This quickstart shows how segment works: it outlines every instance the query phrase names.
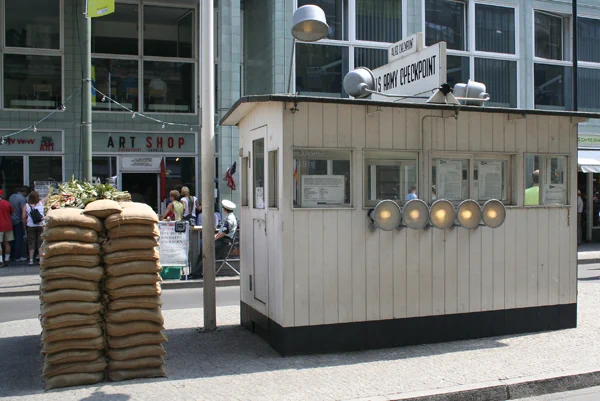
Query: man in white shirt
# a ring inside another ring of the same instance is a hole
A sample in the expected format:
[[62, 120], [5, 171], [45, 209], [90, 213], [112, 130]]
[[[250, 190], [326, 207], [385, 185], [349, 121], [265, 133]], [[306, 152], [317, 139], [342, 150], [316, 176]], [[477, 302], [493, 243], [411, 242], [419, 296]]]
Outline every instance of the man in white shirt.
[[581, 216], [584, 208], [584, 204], [582, 199], [581, 196], [581, 191], [579, 190], [576, 192], [578, 193], [577, 200], [577, 235], [578, 245], [582, 245], [582, 235], [581, 220]]

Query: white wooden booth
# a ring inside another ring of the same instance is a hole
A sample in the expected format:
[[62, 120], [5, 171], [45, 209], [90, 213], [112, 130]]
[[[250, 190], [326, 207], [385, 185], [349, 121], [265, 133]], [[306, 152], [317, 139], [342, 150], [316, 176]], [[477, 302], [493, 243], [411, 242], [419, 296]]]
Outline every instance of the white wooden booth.
[[[271, 95], [241, 98], [222, 121], [223, 125], [238, 125], [240, 134], [241, 180], [241, 323], [261, 335], [282, 355], [387, 347], [576, 327], [577, 293], [577, 215], [576, 210], [577, 124], [596, 114], [379, 102], [360, 100]], [[435, 198], [486, 200], [483, 165], [492, 160], [503, 169], [501, 186], [489, 189], [498, 193], [506, 208], [505, 224], [495, 229], [483, 226], [471, 230], [456, 226], [443, 230], [431, 227], [418, 230], [403, 228], [391, 231], [371, 230], [368, 211], [386, 187], [371, 167], [391, 165], [402, 172], [391, 191], [401, 192], [400, 207], [412, 181], [416, 184], [418, 197], [430, 205]], [[462, 187], [452, 189], [437, 177], [443, 163], [462, 160], [464, 172]], [[539, 205], [526, 206], [526, 189], [532, 186], [532, 171], [539, 170]], [[330, 181], [325, 197], [310, 179], [323, 172], [325, 177], [347, 177], [340, 181]]]

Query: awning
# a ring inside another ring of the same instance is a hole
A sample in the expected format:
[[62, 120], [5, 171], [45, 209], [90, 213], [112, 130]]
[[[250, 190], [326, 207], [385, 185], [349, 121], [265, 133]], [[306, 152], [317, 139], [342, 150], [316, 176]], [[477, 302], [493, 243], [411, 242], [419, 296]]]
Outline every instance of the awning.
[[600, 150], [578, 150], [578, 163], [580, 167], [582, 172], [591, 173], [600, 173]]

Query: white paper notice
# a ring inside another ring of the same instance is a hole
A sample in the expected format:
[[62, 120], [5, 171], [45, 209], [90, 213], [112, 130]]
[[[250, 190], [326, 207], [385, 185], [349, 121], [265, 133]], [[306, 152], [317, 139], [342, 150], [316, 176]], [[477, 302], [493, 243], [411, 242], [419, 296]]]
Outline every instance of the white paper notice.
[[304, 175], [302, 178], [302, 185], [301, 189], [302, 193], [302, 201], [301, 205], [304, 207], [311, 207], [323, 205], [344, 205], [344, 197], [345, 177], [342, 175]]
[[479, 180], [478, 185], [479, 200], [501, 199], [503, 198], [502, 187], [502, 177], [503, 161], [479, 161], [478, 176]]
[[566, 204], [566, 187], [563, 185], [555, 185], [549, 184], [551, 185], [544, 185], [543, 190], [543, 205], [562, 204], [562, 205]]
[[264, 209], [264, 187], [256, 187], [255, 204], [255, 208], [260, 209]]
[[175, 231], [175, 222], [159, 222], [160, 238], [159, 242], [160, 250], [160, 264], [163, 266], [187, 266], [188, 262], [188, 243], [189, 227], [186, 223], [186, 231], [181, 233]]
[[463, 183], [462, 176], [463, 164], [461, 160], [437, 160], [436, 169], [438, 188], [438, 199], [457, 200], [462, 200], [462, 189]]

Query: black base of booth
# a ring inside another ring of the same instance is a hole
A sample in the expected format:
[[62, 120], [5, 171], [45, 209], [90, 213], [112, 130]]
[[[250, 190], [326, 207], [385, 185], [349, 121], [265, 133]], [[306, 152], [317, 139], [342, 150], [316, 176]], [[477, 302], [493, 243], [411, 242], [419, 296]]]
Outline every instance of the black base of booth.
[[575, 328], [577, 324], [577, 303], [569, 304], [458, 314], [360, 322], [294, 327], [283, 327], [241, 301], [241, 324], [260, 336], [274, 348], [281, 356], [363, 350], [443, 342], [562, 329]]

